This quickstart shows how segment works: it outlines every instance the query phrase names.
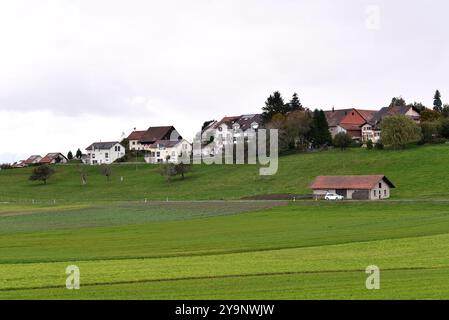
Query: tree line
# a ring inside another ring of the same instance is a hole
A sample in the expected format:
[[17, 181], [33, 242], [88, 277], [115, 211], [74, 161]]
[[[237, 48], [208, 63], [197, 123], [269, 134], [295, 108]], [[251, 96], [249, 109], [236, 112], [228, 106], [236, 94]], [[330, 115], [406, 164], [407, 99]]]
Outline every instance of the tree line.
[[267, 129], [278, 129], [279, 135], [279, 152], [284, 153], [290, 151], [326, 147], [332, 144], [332, 139], [324, 111], [316, 109], [312, 111], [302, 105], [297, 93], [294, 93], [289, 102], [285, 102], [284, 99], [279, 91], [276, 91], [268, 97], [262, 110], [262, 114], [264, 125]]

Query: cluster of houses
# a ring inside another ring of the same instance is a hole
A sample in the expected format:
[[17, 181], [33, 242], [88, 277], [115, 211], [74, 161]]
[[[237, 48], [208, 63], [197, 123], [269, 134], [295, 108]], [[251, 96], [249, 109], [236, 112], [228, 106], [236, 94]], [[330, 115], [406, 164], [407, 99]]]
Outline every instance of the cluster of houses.
[[378, 142], [381, 136], [381, 129], [380, 125], [383, 118], [392, 115], [404, 115], [409, 117], [418, 123], [420, 122], [420, 114], [411, 106], [392, 106], [388, 107], [385, 107], [377, 111], [371, 110], [353, 109], [345, 109], [326, 111], [325, 113], [326, 117], [332, 137], [333, 138], [339, 133], [343, 132], [349, 134], [352, 138], [354, 140], [364, 143], [368, 142], [370, 140], [374, 143]]
[[[326, 117], [332, 137], [342, 132], [349, 134], [353, 140], [365, 143], [370, 140], [374, 143], [379, 141], [381, 134], [381, 121], [386, 116], [399, 114], [408, 116], [416, 122], [420, 121], [420, 114], [412, 106], [389, 106], [380, 110], [344, 109], [325, 111]], [[146, 130], [134, 130], [127, 138], [129, 144], [128, 151], [141, 151], [145, 154], [144, 158], [146, 162], [151, 164], [167, 162], [178, 163], [181, 157], [186, 154], [192, 155], [193, 151], [192, 144], [181, 136], [174, 126], [160, 126], [158, 127], [150, 127]], [[209, 121], [204, 124], [201, 133], [201, 154], [192, 156], [211, 156], [222, 153], [226, 145], [235, 143], [237, 139], [253, 134], [263, 126], [262, 114], [247, 114], [238, 116], [227, 116], [219, 121], [215, 120]], [[109, 142], [95, 142], [88, 146], [80, 160], [85, 164], [93, 165], [110, 164], [125, 156], [127, 151], [124, 145], [117, 141]], [[22, 167], [39, 164], [45, 164], [68, 163], [67, 157], [58, 151], [42, 157], [38, 155], [32, 155], [27, 159], [15, 163], [13, 167]]]

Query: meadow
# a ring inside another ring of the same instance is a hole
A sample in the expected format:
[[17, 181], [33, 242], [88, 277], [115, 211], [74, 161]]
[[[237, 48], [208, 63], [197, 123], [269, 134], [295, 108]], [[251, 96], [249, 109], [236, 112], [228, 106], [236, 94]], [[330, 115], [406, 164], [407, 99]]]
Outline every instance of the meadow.
[[[56, 166], [57, 173], [46, 186], [26, 181], [30, 168], [0, 172], [0, 295], [0, 299], [449, 299], [449, 177], [446, 164], [449, 154], [449, 146], [442, 145], [408, 149], [400, 152], [359, 150], [335, 151], [281, 157], [278, 175], [270, 177], [258, 177], [256, 166], [199, 166], [183, 181], [176, 179], [170, 183], [157, 174], [157, 167], [123, 165], [114, 166], [114, 178], [108, 184], [95, 167], [89, 168], [88, 186], [81, 186], [76, 166]], [[391, 201], [330, 203], [318, 201], [248, 201], [239, 199], [253, 195], [273, 193], [308, 194], [307, 186], [317, 174], [385, 174], [398, 186]], [[381, 290], [366, 290], [365, 267], [375, 265], [381, 269]], [[81, 290], [67, 290], [65, 268], [76, 264], [81, 270]]]
[[56, 173], [45, 186], [38, 182], [33, 183], [27, 180], [33, 168], [0, 171], [0, 201], [31, 202], [32, 200], [49, 202], [55, 200], [69, 202], [110, 201], [130, 200], [141, 201], [145, 199], [160, 200], [233, 200], [254, 195], [280, 193], [310, 194], [308, 187], [317, 175], [364, 174], [386, 174], [398, 187], [393, 193], [393, 199], [422, 199], [449, 198], [449, 173], [449, 145], [436, 145], [415, 147], [400, 151], [382, 150], [349, 149], [345, 151], [336, 150], [286, 156], [279, 158], [279, 170], [275, 176], [260, 176], [258, 165], [195, 165], [184, 181], [177, 177], [169, 184], [159, 173], [159, 167], [155, 165], [137, 164], [118, 164], [113, 166], [113, 175], [108, 183], [105, 177], [101, 175], [99, 167], [83, 166], [88, 174], [87, 185], [82, 186], [78, 165], [55, 166]]

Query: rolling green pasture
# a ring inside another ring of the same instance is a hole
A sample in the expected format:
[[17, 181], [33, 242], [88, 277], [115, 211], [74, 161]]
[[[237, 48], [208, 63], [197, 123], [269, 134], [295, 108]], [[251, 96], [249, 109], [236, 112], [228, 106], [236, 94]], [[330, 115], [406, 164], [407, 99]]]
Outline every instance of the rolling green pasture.
[[[128, 203], [98, 204], [85, 208], [59, 206], [55, 208], [10, 207], [4, 204], [0, 212], [0, 298], [7, 299], [303, 299], [449, 299], [449, 202], [440, 201], [388, 202], [365, 203], [281, 202], [215, 202]], [[381, 268], [381, 290], [371, 292], [365, 288], [365, 267], [375, 264]], [[81, 289], [77, 291], [65, 290], [65, 268], [73, 263], [81, 269]]]
[[113, 176], [109, 184], [100, 173], [100, 167], [85, 167], [88, 173], [88, 184], [82, 187], [77, 165], [55, 166], [56, 173], [48, 185], [27, 181], [32, 168], [0, 171], [0, 202], [23, 201], [31, 202], [33, 199], [47, 204], [55, 199], [59, 201], [74, 202], [135, 200], [142, 201], [146, 198], [155, 200], [201, 200], [240, 199], [247, 196], [278, 193], [310, 194], [308, 186], [317, 175], [362, 174], [385, 174], [399, 187], [391, 193], [394, 199], [412, 199], [449, 198], [449, 145], [434, 145], [430, 146], [412, 147], [404, 151], [352, 149], [344, 151], [336, 150], [287, 156], [280, 158], [277, 175], [263, 177], [258, 174], [259, 167], [255, 165], [196, 165], [184, 181], [177, 178], [168, 184], [159, 174], [158, 165], [134, 164], [118, 164], [113, 166]]

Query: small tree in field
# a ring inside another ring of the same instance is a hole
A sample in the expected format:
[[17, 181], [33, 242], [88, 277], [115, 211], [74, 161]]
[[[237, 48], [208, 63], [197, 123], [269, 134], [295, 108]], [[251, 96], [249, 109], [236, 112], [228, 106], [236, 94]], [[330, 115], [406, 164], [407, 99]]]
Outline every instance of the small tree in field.
[[101, 171], [102, 175], [106, 176], [107, 178], [108, 183], [110, 179], [110, 177], [112, 174], [112, 169], [110, 165], [103, 165]]
[[408, 117], [404, 115], [394, 115], [392, 116], [388, 116], [383, 119], [381, 125], [381, 129], [382, 131], [381, 136], [383, 144], [393, 146], [394, 149], [403, 148], [408, 144], [420, 141], [422, 135], [421, 133], [421, 129], [413, 120]]
[[67, 159], [70, 160], [74, 159], [73, 158], [73, 154], [70, 150], [67, 155]]
[[34, 169], [31, 176], [30, 176], [29, 180], [34, 181], [43, 181], [44, 184], [46, 184], [48, 179], [55, 173], [54, 169], [47, 165], [41, 165], [41, 166], [34, 168]]
[[160, 175], [166, 177], [168, 183], [170, 181], [171, 177], [176, 176], [177, 172], [175, 164], [171, 163], [162, 163], [160, 166]]
[[374, 146], [373, 143], [374, 142], [370, 139], [368, 140], [366, 146], [367, 144], [367, 149], [370, 150], [372, 150]]
[[352, 139], [350, 135], [344, 132], [341, 132], [336, 135], [335, 135], [333, 143], [334, 143], [334, 146], [338, 147], [342, 150], [344, 150], [351, 145], [352, 141]]
[[185, 178], [185, 174], [191, 171], [191, 165], [189, 164], [185, 164], [182, 162], [180, 163], [175, 165], [176, 174], [180, 174], [183, 180]]

